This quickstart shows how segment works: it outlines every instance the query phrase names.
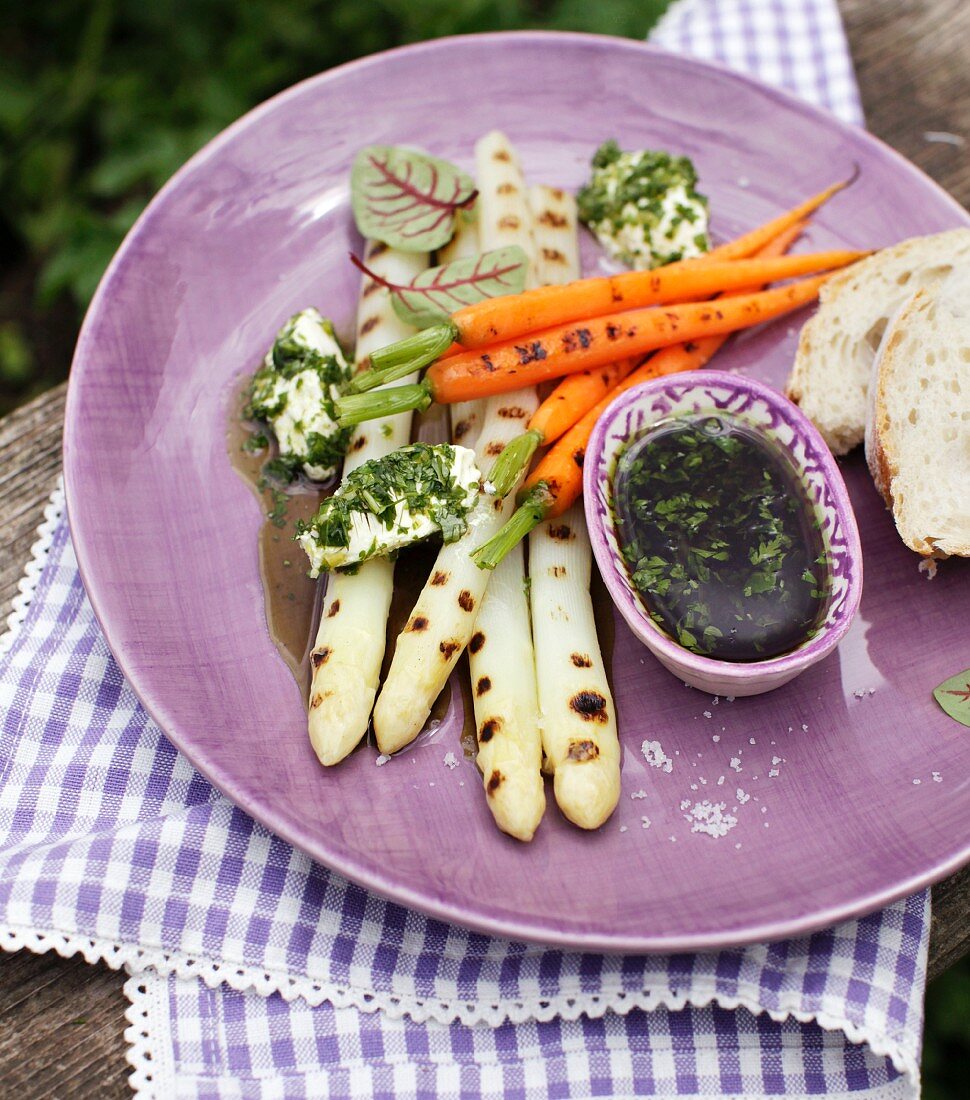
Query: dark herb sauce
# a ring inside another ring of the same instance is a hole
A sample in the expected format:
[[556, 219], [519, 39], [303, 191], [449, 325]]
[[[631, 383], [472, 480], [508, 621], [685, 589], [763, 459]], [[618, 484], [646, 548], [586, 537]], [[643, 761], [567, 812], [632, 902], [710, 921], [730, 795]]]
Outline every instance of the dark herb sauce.
[[752, 428], [720, 415], [679, 417], [663, 421], [630, 443], [620, 457], [614, 479], [614, 497], [619, 539], [630, 575], [654, 621], [687, 649], [704, 656], [740, 662], [766, 659], [788, 652], [813, 635], [824, 614], [829, 578], [824, 548], [812, 504], [789, 458]]

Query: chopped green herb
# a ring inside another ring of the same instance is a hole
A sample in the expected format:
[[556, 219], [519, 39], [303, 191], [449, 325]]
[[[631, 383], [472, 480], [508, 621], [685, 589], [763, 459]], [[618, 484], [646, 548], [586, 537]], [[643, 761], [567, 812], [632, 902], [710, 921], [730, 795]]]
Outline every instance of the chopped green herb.
[[479, 473], [470, 451], [445, 444], [433, 445], [419, 443], [400, 448], [378, 459], [369, 460], [349, 473], [333, 496], [325, 500], [311, 521], [297, 523], [297, 537], [309, 556], [314, 573], [391, 552], [439, 530], [445, 542], [454, 541], [465, 532], [467, 515], [478, 496]]
[[348, 444], [350, 431], [336, 425], [335, 403], [350, 375], [350, 369], [336, 340], [332, 324], [312, 308], [293, 315], [281, 329], [270, 351], [251, 381], [245, 418], [266, 422], [278, 439], [281, 460], [290, 462], [290, 479], [301, 469], [313, 480], [327, 480], [336, 474]]
[[702, 254], [709, 249], [707, 199], [696, 191], [697, 175], [691, 160], [661, 151], [623, 152], [614, 140], [602, 144], [592, 159], [592, 175], [589, 183], [578, 192], [577, 199], [580, 220], [590, 228], [611, 257], [637, 268], [651, 268]]

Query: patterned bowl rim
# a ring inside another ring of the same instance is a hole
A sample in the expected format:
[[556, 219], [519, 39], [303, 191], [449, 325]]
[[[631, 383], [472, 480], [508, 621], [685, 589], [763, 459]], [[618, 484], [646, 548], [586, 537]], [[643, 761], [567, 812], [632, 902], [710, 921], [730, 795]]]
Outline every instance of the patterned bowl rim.
[[[630, 388], [614, 400], [601, 415], [589, 440], [584, 463], [584, 507], [593, 553], [611, 598], [634, 633], [661, 658], [699, 677], [715, 677], [723, 681], [743, 683], [756, 678], [789, 676], [810, 666], [832, 651], [847, 631], [859, 607], [862, 589], [862, 557], [860, 536], [848, 492], [835, 458], [812, 422], [779, 391], [751, 378], [712, 369], [655, 379]], [[658, 396], [680, 401], [693, 390], [710, 392], [711, 387], [763, 400], [808, 446], [817, 460], [818, 471], [827, 488], [844, 538], [844, 554], [847, 560], [847, 584], [842, 603], [844, 611], [835, 622], [824, 621], [815, 637], [789, 652], [766, 660], [738, 663], [693, 654], [659, 629], [644, 611], [631, 589], [625, 567], [609, 543], [608, 530], [612, 528], [612, 469], [618, 448], [606, 445], [616, 421], [637, 405], [649, 406]]]

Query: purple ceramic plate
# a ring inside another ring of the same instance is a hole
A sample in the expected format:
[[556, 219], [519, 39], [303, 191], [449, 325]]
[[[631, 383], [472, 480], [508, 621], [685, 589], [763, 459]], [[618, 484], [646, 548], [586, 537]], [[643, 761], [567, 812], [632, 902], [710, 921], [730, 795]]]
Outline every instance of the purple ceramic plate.
[[[860, 180], [820, 211], [800, 248], [873, 247], [970, 221], [952, 200], [890, 149], [798, 101], [718, 68], [611, 38], [522, 33], [437, 41], [367, 59], [301, 84], [253, 112], [205, 148], [162, 191], [128, 237], [99, 289], [79, 340], [69, 395], [64, 451], [69, 514], [82, 574], [112, 650], [149, 711], [185, 755], [230, 798], [278, 834], [349, 877], [406, 905], [492, 933], [590, 948], [632, 951], [699, 949], [796, 934], [869, 910], [954, 871], [970, 857], [970, 733], [936, 707], [930, 689], [970, 663], [970, 562], [949, 563], [929, 582], [898, 539], [857, 454], [843, 466], [862, 536], [867, 585], [860, 612], [838, 651], [792, 683], [766, 696], [729, 703], [686, 688], [660, 666], [617, 618], [612, 673], [624, 748], [623, 793], [617, 814], [595, 835], [569, 827], [551, 804], [534, 842], [524, 847], [495, 831], [472, 764], [444, 767], [445, 752], [457, 749], [458, 703], [419, 751], [379, 769], [369, 748], [329, 772], [318, 767], [307, 742], [302, 699], [267, 633], [257, 562], [258, 504], [226, 459], [226, 426], [235, 380], [254, 365], [285, 317], [311, 301], [349, 329], [358, 282], [345, 253], [359, 244], [349, 212], [347, 174], [355, 151], [366, 142], [415, 144], [470, 167], [474, 138], [498, 126], [518, 145], [528, 179], [576, 188], [599, 141], [674, 149], [695, 158], [718, 237], [734, 235], [861, 166]], [[787, 374], [801, 317], [735, 341], [717, 362], [780, 386]], [[737, 823], [721, 838], [694, 831], [685, 815], [706, 799]], [[640, 750], [645, 741], [658, 741], [672, 769], [652, 767]]]

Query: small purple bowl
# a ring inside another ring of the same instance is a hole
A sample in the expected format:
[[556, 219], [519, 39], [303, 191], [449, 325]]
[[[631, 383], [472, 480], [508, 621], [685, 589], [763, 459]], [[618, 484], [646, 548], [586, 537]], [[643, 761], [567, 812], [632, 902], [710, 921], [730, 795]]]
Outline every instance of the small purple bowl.
[[[718, 695], [740, 696], [760, 694], [781, 686], [829, 654], [845, 634], [859, 606], [862, 588], [862, 556], [858, 530], [843, 478], [832, 455], [814, 426], [794, 405], [776, 391], [754, 379], [713, 371], [697, 371], [689, 375], [667, 376], [630, 389], [617, 398], [600, 417], [589, 442], [584, 465], [585, 510], [592, 547], [602, 577], [618, 609], [634, 633], [669, 671], [696, 688]], [[761, 661], [735, 662], [700, 656], [682, 647], [652, 620], [630, 578], [619, 548], [613, 514], [613, 477], [620, 454], [631, 441], [660, 420], [685, 415], [726, 414], [775, 441], [790, 455], [818, 515], [823, 543], [829, 557], [832, 582], [826, 617], [813, 637], [783, 655]]]

